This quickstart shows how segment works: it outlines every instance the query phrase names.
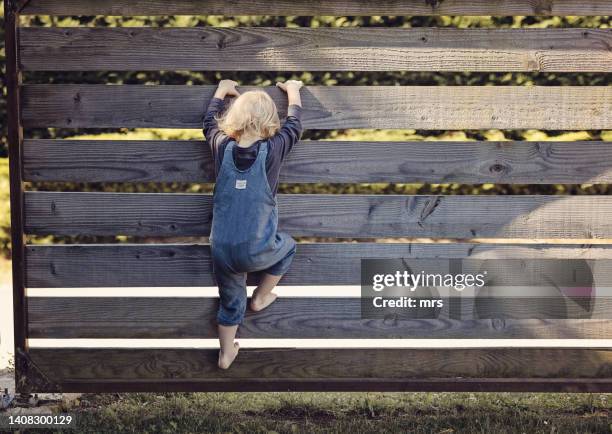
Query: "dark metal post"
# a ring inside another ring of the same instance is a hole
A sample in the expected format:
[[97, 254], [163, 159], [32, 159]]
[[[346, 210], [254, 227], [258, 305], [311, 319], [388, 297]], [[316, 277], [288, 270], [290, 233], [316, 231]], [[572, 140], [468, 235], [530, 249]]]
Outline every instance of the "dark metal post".
[[11, 216], [12, 268], [14, 319], [15, 367], [16, 383], [16, 389], [18, 393], [28, 393], [28, 386], [26, 369], [27, 365], [20, 354], [27, 352], [26, 332], [27, 322], [27, 314], [25, 292], [25, 263], [24, 224], [24, 185], [22, 175], [22, 158], [23, 130], [21, 125], [20, 98], [21, 73], [19, 69], [18, 52], [18, 36], [19, 21], [18, 21], [20, 2], [16, 0], [4, 0], [7, 96], [10, 190]]

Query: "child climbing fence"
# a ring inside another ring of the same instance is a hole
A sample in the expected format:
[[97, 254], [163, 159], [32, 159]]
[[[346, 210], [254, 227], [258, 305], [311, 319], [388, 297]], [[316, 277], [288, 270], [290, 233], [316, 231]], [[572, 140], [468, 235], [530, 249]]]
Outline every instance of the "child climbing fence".
[[[611, 245], [593, 241], [612, 238], [611, 196], [450, 196], [279, 194], [280, 228], [293, 236], [378, 239], [391, 238], [444, 238], [458, 241], [444, 244], [362, 242], [300, 242], [291, 268], [280, 284], [325, 286], [326, 296], [282, 297], [262, 313], [248, 314], [240, 332], [243, 339], [320, 339], [319, 344], [290, 348], [246, 347], [230, 371], [217, 370], [217, 348], [181, 348], [179, 338], [216, 338], [215, 319], [218, 300], [213, 296], [176, 297], [170, 290], [165, 297], [87, 297], [86, 289], [79, 295], [55, 297], [52, 288], [197, 287], [214, 285], [208, 244], [25, 244], [25, 235], [155, 236], [209, 236], [212, 207], [211, 195], [193, 194], [28, 191], [23, 182], [46, 181], [95, 182], [211, 182], [213, 177], [210, 152], [204, 141], [46, 140], [28, 138], [28, 128], [201, 128], [205, 103], [213, 96], [214, 86], [162, 85], [22, 84], [22, 71], [147, 71], [172, 70], [245, 71], [479, 71], [612, 72], [611, 29], [305, 28], [182, 28], [20, 27], [18, 17], [24, 14], [69, 15], [612, 15], [612, 3], [606, 0], [503, 1], [499, 0], [394, 1], [293, 1], [5, 0], [16, 356], [18, 391], [373, 390], [469, 390], [612, 391], [612, 349], [597, 343], [612, 336], [609, 306], [597, 304], [589, 318], [540, 320], [526, 319], [500, 320], [464, 318], [379, 320], [362, 318], [359, 298], [333, 292], [336, 285], [359, 285], [361, 258], [507, 258], [612, 259]], [[303, 90], [303, 124], [306, 129], [397, 128], [441, 130], [488, 129], [596, 130], [612, 128], [612, 86], [311, 86]], [[281, 172], [281, 182], [369, 183], [374, 182], [479, 183], [608, 183], [612, 181], [612, 148], [600, 142], [332, 142], [315, 140], [297, 144]], [[55, 348], [29, 344], [30, 339], [74, 339], [176, 339], [176, 347]], [[585, 340], [593, 345], [540, 346], [535, 338]], [[388, 340], [436, 338], [439, 344], [415, 348]], [[264, 87], [284, 115], [288, 104], [280, 89]], [[327, 339], [370, 339], [347, 347]], [[47, 296], [28, 296], [27, 289], [50, 288]], [[453, 345], [457, 339], [483, 339], [464, 348]], [[476, 243], [482, 238], [511, 239], [508, 243]]]

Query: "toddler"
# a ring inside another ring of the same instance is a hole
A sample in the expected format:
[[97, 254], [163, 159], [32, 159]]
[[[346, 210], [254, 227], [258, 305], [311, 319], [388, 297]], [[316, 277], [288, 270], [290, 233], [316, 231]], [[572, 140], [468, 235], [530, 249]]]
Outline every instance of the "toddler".
[[[238, 354], [239, 346], [235, 339], [238, 326], [243, 320], [247, 305], [246, 278], [249, 272], [262, 271], [260, 283], [254, 291], [250, 306], [252, 310], [259, 311], [270, 305], [278, 296], [272, 291], [289, 267], [296, 250], [296, 242], [288, 235], [278, 231], [278, 212], [276, 198], [281, 163], [302, 135], [300, 90], [303, 82], [291, 80], [276, 85], [288, 95], [288, 116], [282, 128], [274, 101], [264, 91], [249, 91], [240, 95], [233, 80], [222, 80], [209, 104], [203, 123], [204, 135], [213, 153], [216, 182], [213, 197], [213, 218], [210, 239], [213, 268], [219, 289], [220, 303], [217, 317], [220, 346], [218, 365], [221, 369], [228, 369]], [[220, 115], [226, 96], [237, 97], [224, 114]]]

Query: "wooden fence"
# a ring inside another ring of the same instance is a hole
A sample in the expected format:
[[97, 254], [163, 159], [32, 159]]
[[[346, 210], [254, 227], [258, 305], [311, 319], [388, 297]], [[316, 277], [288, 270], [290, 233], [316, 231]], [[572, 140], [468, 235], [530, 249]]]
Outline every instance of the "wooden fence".
[[[611, 29], [290, 28], [149, 28], [19, 27], [19, 14], [72, 15], [266, 14], [281, 15], [612, 15], [612, 2], [605, 0], [384, 0], [292, 1], [106, 0], [5, 0], [16, 358], [19, 391], [405, 390], [612, 391], [612, 349], [597, 347], [492, 346], [472, 347], [393, 348], [378, 340], [379, 347], [246, 348], [230, 371], [217, 370], [215, 348], [64, 348], [28, 347], [28, 339], [118, 338], [215, 338], [216, 297], [87, 297], [86, 288], [214, 286], [208, 244], [25, 244], [25, 235], [207, 236], [210, 230], [211, 195], [24, 191], [26, 181], [123, 182], [208, 182], [212, 180], [210, 155], [203, 141], [47, 140], [23, 139], [23, 129], [43, 127], [73, 128], [124, 127], [200, 128], [205, 104], [215, 90], [210, 86], [164, 86], [21, 83], [21, 71], [157, 70], [260, 71], [481, 71], [612, 72]], [[606, 196], [450, 196], [280, 194], [281, 226], [293, 235], [347, 238], [428, 237], [464, 240], [448, 244], [404, 243], [303, 243], [283, 284], [293, 285], [359, 285], [360, 258], [553, 258], [612, 259], [612, 249], [604, 241], [612, 238], [612, 198]], [[303, 91], [304, 127], [316, 129], [370, 128], [591, 130], [612, 128], [612, 88], [608, 86], [334, 86], [310, 86]], [[612, 179], [612, 147], [603, 142], [338, 142], [306, 141], [297, 145], [280, 175], [283, 182], [570, 183], [609, 183]], [[370, 320], [361, 318], [358, 297], [284, 297], [261, 314], [248, 314], [240, 333], [242, 338], [293, 339], [531, 339], [610, 339], [612, 335], [609, 307], [586, 319], [517, 320], [431, 319]], [[27, 296], [27, 288], [84, 288], [78, 296]], [[287, 103], [277, 88], [266, 88], [284, 113]], [[513, 239], [507, 244], [474, 243], [475, 238]], [[556, 239], [557, 243], [520, 243], [516, 240]]]

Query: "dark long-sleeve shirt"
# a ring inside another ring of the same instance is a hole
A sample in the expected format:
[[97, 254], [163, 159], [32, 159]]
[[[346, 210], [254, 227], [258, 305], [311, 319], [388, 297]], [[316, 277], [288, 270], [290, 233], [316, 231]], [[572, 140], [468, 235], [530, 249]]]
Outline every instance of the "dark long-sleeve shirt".
[[[276, 195], [278, 188], [281, 163], [301, 136], [302, 132], [301, 115], [301, 107], [297, 105], [289, 105], [287, 119], [277, 133], [269, 139], [258, 140], [248, 147], [234, 146], [233, 151], [234, 161], [239, 170], [248, 169], [255, 160], [258, 154], [260, 145], [263, 141], [268, 141], [268, 154], [266, 160], [266, 170], [268, 181], [274, 195]], [[215, 173], [215, 179], [220, 169], [226, 147], [233, 139], [220, 130], [215, 117], [224, 107], [224, 100], [214, 97], [209, 103], [203, 123], [203, 132], [213, 154]]]

